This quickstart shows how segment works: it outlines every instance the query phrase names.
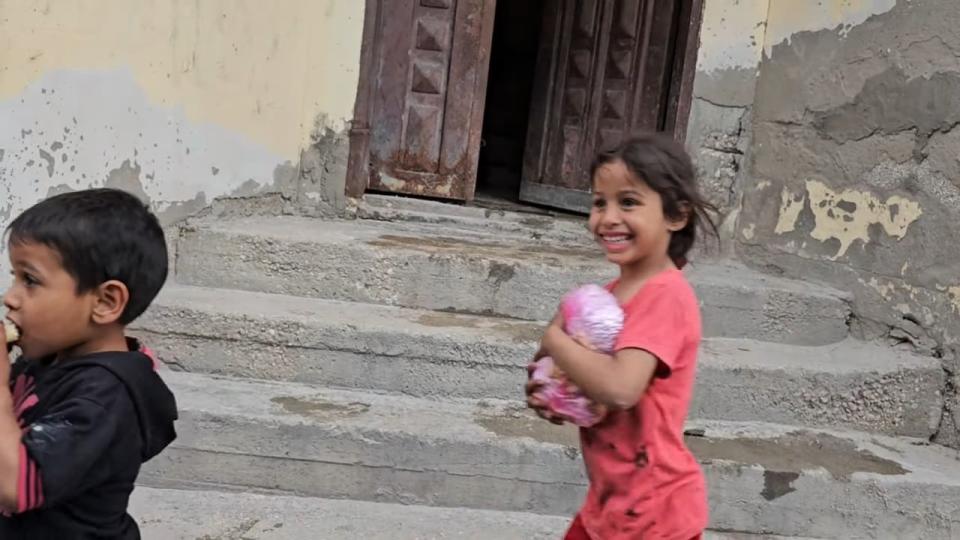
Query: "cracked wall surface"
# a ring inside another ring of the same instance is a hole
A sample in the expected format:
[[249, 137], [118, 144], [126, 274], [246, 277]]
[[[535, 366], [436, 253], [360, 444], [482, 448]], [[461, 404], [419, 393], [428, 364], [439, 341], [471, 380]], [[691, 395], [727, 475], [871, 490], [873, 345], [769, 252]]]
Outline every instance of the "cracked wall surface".
[[960, 342], [960, 254], [955, 245], [960, 233], [960, 38], [960, 11], [953, 0], [871, 0], [816, 3], [770, 2], [767, 30], [753, 101], [749, 161], [736, 230], [738, 250], [745, 261], [765, 270], [798, 278], [823, 281], [854, 294], [854, 330], [864, 338], [903, 343], [941, 358], [950, 378], [946, 408], [936, 441], [960, 448], [960, 402], [957, 398]]
[[745, 161], [751, 138], [750, 120], [758, 67], [761, 60], [769, 0], [705, 0], [691, 110], [687, 135], [687, 145], [697, 167], [703, 191], [720, 210], [721, 236], [724, 243], [733, 237], [733, 226], [743, 185]]
[[[127, 189], [148, 201], [167, 224], [214, 205], [233, 201], [232, 209], [272, 203], [271, 211], [319, 213], [342, 206], [347, 145], [346, 124], [353, 113], [362, 37], [363, 3], [350, 0], [286, 0], [276, 4], [244, 1], [160, 2], [149, 0], [4, 0], [0, 22], [0, 161], [0, 224], [5, 226], [15, 215], [48, 195], [90, 187], [109, 186]], [[0, 246], [0, 271], [6, 266], [5, 246]]]

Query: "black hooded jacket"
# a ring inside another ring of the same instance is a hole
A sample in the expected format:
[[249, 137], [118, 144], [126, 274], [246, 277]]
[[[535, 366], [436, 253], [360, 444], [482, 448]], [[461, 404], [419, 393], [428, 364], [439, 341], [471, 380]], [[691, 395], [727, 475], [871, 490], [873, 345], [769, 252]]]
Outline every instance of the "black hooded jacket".
[[128, 502], [142, 463], [155, 456], [175, 439], [174, 421], [178, 418], [174, 396], [155, 371], [152, 360], [140, 352], [107, 352], [64, 360], [18, 361], [13, 367], [11, 381], [14, 403], [23, 432], [22, 438], [17, 513], [0, 518], [0, 539], [140, 539], [139, 528], [127, 512]]

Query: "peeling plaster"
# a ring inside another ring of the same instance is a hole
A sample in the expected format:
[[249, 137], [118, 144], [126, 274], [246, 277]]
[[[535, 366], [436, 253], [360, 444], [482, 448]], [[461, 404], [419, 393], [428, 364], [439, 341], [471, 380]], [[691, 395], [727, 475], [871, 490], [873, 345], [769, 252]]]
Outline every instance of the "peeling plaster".
[[803, 194], [795, 195], [788, 189], [784, 187], [781, 193], [781, 203], [778, 221], [775, 230], [775, 234], [783, 234], [794, 231], [796, 226], [797, 221], [803, 209], [806, 198]]
[[947, 293], [953, 305], [953, 309], [955, 313], [960, 314], [960, 285], [956, 286], [952, 286], [947, 289]]
[[861, 24], [873, 16], [888, 12], [896, 6], [898, 0], [838, 0], [821, 2], [784, 0], [771, 0], [767, 26], [765, 35], [764, 52], [769, 57], [774, 46], [785, 42], [790, 45], [792, 36], [800, 32], [811, 32], [835, 28], [841, 37], [845, 37], [850, 29]]
[[820, 181], [807, 181], [806, 188], [809, 198], [809, 205], [815, 217], [815, 227], [809, 236], [820, 241], [835, 239], [840, 242], [840, 249], [831, 259], [835, 260], [845, 254], [854, 241], [859, 240], [865, 243], [870, 241], [869, 231], [870, 225], [879, 224], [888, 235], [900, 239], [905, 236], [910, 225], [918, 219], [923, 213], [919, 203], [894, 195], [883, 202], [869, 192], [847, 189], [841, 192], [835, 191]]
[[[261, 190], [275, 183], [274, 172], [288, 160], [240, 134], [212, 124], [198, 124], [187, 118], [182, 109], [151, 102], [127, 69], [102, 71], [60, 71], [48, 73], [18, 95], [0, 102], [0, 146], [5, 154], [0, 166], [0, 216], [9, 219], [49, 195], [70, 190], [109, 186], [126, 189], [149, 201], [158, 213], [196, 201], [200, 193], [204, 200], [231, 194], [241, 188], [252, 192], [251, 184]], [[55, 153], [66, 155], [66, 160], [40, 159], [36, 156]], [[5, 246], [0, 246], [0, 271], [5, 269]]]
[[896, 286], [892, 283], [889, 282], [885, 284], [881, 283], [876, 277], [872, 277], [865, 283], [868, 285], [879, 293], [884, 299], [888, 301], [892, 300], [893, 294], [896, 290]]
[[[358, 81], [364, 3], [356, 0], [287, 0], [280, 4], [226, 0], [175, 2], [100, 0], [94, 4], [76, 0], [4, 0], [0, 20], [0, 100], [12, 100], [49, 73], [67, 71], [102, 71], [126, 68], [137, 87], [142, 88], [151, 102], [177, 108], [179, 115], [198, 125], [213, 124], [240, 135], [293, 162], [302, 148], [308, 146], [315, 116], [326, 113], [334, 131], [341, 132], [352, 115]], [[65, 90], [67, 95], [83, 101], [94, 96]]]
[[754, 68], [760, 63], [762, 47], [765, 40], [766, 23], [770, 0], [707, 0], [704, 7], [701, 35], [701, 46], [698, 52], [697, 71], [708, 73], [719, 70], [743, 68]]

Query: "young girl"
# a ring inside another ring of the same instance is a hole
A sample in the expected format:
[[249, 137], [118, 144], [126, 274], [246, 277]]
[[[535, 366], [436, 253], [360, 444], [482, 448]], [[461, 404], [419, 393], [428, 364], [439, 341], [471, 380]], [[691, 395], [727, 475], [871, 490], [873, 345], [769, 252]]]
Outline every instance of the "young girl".
[[[684, 443], [683, 430], [692, 395], [701, 330], [698, 300], [681, 271], [702, 222], [714, 225], [705, 211], [712, 208], [697, 191], [694, 169], [682, 146], [663, 135], [649, 134], [629, 140], [616, 152], [600, 155], [591, 167], [593, 200], [588, 226], [610, 261], [620, 266], [620, 277], [607, 286], [625, 309], [625, 323], [612, 356], [593, 351], [586, 341], [565, 335], [559, 314], [544, 333], [538, 358], [550, 354], [556, 366], [589, 397], [610, 409], [608, 416], [596, 426], [581, 430], [581, 445], [590, 485], [586, 500], [567, 533], [566, 540], [687, 540], [700, 538], [708, 519], [705, 479], [699, 465]], [[529, 405], [545, 418], [560, 423], [531, 394], [538, 389], [532, 382], [527, 388]]]

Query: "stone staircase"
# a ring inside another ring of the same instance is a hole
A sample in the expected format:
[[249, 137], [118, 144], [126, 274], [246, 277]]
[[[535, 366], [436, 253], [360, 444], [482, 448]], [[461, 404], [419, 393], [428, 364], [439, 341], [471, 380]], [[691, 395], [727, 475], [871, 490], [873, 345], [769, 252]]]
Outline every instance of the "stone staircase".
[[[553, 426], [532, 416], [523, 406], [524, 369], [560, 296], [576, 284], [607, 281], [614, 272], [590, 243], [581, 221], [368, 195], [354, 221], [265, 216], [185, 223], [175, 242], [175, 277], [132, 332], [146, 339], [171, 370], [164, 373], [181, 404], [180, 439], [144, 470], [137, 507], [157, 531], [174, 534], [156, 514], [167, 505], [198, 501], [183, 511], [207, 507], [209, 532], [184, 534], [214, 538], [242, 514], [257, 522], [230, 538], [557, 538], [581, 501], [586, 487], [574, 428]], [[940, 420], [944, 375], [937, 360], [851, 338], [847, 324], [851, 312], [845, 294], [816, 285], [770, 277], [728, 262], [701, 262], [688, 271], [702, 303], [706, 336], [687, 440], [708, 473], [713, 528], [720, 531], [816, 538], [960, 538], [960, 463], [955, 452], [928, 443]], [[295, 529], [295, 513], [330, 512], [337, 524]], [[356, 501], [356, 521], [349, 521], [338, 498]], [[285, 525], [280, 507], [296, 508]], [[263, 528], [272, 519], [284, 527]]]

